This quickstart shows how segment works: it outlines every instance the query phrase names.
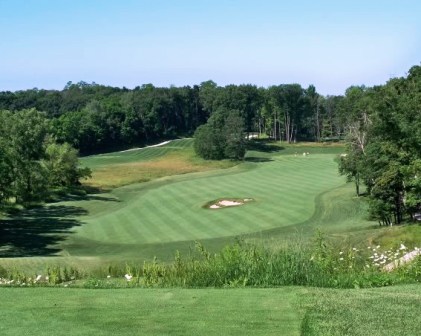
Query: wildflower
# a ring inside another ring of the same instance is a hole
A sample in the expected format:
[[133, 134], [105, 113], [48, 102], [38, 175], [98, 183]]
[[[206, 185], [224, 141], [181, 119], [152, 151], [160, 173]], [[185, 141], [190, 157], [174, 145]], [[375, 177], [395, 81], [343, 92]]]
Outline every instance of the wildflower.
[[376, 247], [377, 249], [380, 248], [380, 245], [377, 245]]
[[342, 257], [340, 258], [338, 259], [340, 260], [344, 260], [344, 258]]
[[406, 250], [407, 249], [405, 245], [403, 244], [401, 244], [399, 249], [402, 250]]
[[342, 251], [340, 251], [339, 254], [341, 255], [345, 252]]
[[132, 275], [126, 274], [125, 274], [124, 278], [125, 277], [127, 281], [131, 281], [132, 277]]
[[109, 275], [107, 275], [107, 279], [111, 278], [111, 276]]

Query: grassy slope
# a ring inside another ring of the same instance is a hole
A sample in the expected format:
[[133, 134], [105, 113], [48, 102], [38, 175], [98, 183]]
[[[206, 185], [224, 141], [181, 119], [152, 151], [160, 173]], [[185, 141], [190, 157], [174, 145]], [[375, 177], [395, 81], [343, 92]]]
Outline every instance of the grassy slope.
[[2, 320], [0, 327], [1, 335], [47, 334], [54, 335], [85, 335], [90, 334], [113, 335], [298, 335], [385, 335], [418, 335], [421, 322], [421, 285], [402, 286], [359, 290], [308, 289], [293, 287], [270, 289], [138, 289], [99, 290], [52, 288], [0, 288], [0, 313]]

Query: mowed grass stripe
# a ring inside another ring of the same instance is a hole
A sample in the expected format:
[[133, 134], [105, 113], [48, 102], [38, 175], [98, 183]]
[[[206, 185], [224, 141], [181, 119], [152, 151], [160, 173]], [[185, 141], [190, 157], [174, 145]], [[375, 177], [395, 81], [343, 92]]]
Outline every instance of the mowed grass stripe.
[[[101, 240], [108, 241], [115, 240], [142, 243], [164, 242], [181, 240], [202, 239], [242, 234], [300, 222], [310, 218], [314, 210], [314, 197], [325, 190], [343, 183], [342, 179], [332, 175], [332, 168], [336, 169], [332, 157], [321, 156], [306, 160], [288, 156], [265, 164], [259, 164], [255, 169], [228, 176], [223, 175], [178, 182], [149, 190], [115, 213], [105, 215], [103, 226], [116, 226], [117, 221], [123, 233], [119, 235], [110, 230], [110, 234], [104, 235]], [[257, 201], [241, 207], [214, 211], [203, 209], [197, 205], [221, 197], [253, 197]], [[135, 217], [123, 214], [133, 212], [136, 207], [140, 208]], [[103, 219], [99, 217], [93, 220], [94, 223]], [[136, 230], [129, 226], [137, 226]], [[141, 230], [143, 234], [135, 234]]]

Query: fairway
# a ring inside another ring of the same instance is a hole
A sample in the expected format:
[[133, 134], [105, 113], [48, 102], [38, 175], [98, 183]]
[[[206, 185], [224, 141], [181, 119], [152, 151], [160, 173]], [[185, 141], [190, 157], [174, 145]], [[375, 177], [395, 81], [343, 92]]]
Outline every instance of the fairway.
[[[315, 211], [315, 199], [319, 194], [344, 184], [343, 178], [338, 176], [336, 164], [333, 160], [333, 155], [315, 154], [308, 157], [275, 154], [269, 159], [258, 162], [246, 162], [230, 169], [180, 176], [144, 184], [135, 184], [115, 189], [109, 194], [100, 196], [99, 200], [63, 203], [64, 206], [82, 207], [89, 214], [81, 219], [84, 224], [74, 229], [74, 232], [62, 246], [66, 255], [81, 255], [80, 247], [90, 245], [100, 248], [103, 243], [106, 249], [101, 249], [101, 254], [124, 253], [124, 245], [129, 250], [137, 245], [156, 244], [210, 239], [240, 235], [293, 225], [309, 219]], [[241, 207], [210, 211], [201, 207], [209, 201], [223, 197], [232, 198], [251, 198], [255, 201]], [[87, 253], [87, 248], [83, 248], [83, 254]]]
[[[308, 156], [297, 155], [295, 149], [264, 145], [249, 151], [244, 162], [228, 169], [214, 169], [207, 171], [159, 178], [147, 183], [137, 183], [113, 189], [109, 192], [83, 197], [76, 197], [38, 209], [28, 210], [23, 216], [9, 221], [11, 228], [3, 240], [16, 244], [15, 248], [6, 244], [1, 256], [25, 257], [1, 260], [5, 266], [24, 264], [27, 268], [28, 263], [37, 268], [45, 262], [60, 262], [94, 264], [100, 260], [128, 260], [149, 259], [155, 255], [164, 260], [172, 257], [176, 249], [187, 251], [198, 240], [215, 249], [220, 248], [235, 237], [276, 237], [278, 242], [288, 239], [288, 235], [303, 229], [311, 235], [317, 226], [325, 224], [327, 230], [338, 224], [336, 230], [342, 231], [347, 219], [340, 225], [335, 221], [336, 215], [340, 218], [342, 214], [335, 214], [335, 218], [326, 218], [326, 208], [331, 213], [336, 211], [330, 207], [331, 196], [339, 199], [345, 189], [347, 199], [350, 194], [343, 177], [339, 176], [334, 156], [342, 150], [337, 146], [319, 147], [297, 147], [299, 151], [311, 152]], [[191, 149], [192, 139], [180, 139], [162, 146], [87, 157], [82, 162], [95, 170], [103, 167], [128, 164], [135, 162], [154, 162], [164, 156], [181, 154]], [[232, 199], [242, 198], [254, 200], [239, 207], [230, 207], [214, 210], [203, 207], [210, 201], [223, 198]], [[19, 228], [30, 230], [40, 238], [28, 244], [25, 240], [17, 240], [13, 235], [16, 227], [16, 236], [21, 237]], [[38, 223], [33, 229], [28, 223]], [[323, 200], [325, 194], [332, 195]]]

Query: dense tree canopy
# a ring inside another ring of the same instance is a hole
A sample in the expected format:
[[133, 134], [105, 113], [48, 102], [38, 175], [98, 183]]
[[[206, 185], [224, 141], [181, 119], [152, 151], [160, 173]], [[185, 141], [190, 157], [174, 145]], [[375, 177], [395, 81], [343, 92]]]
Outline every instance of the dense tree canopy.
[[211, 159], [218, 160], [226, 158], [234, 159], [238, 160], [243, 159], [246, 151], [245, 141], [245, 134], [244, 121], [239, 111], [237, 110], [228, 110], [221, 108], [214, 112], [206, 124], [200, 126], [196, 131], [194, 135], [195, 139], [195, 143], [194, 147], [197, 154], [206, 159]]
[[89, 175], [90, 170], [79, 168], [77, 151], [68, 144], [57, 144], [50, 134], [50, 124], [44, 113], [39, 112], [34, 109], [25, 109], [18, 112], [0, 111], [0, 205], [11, 201], [15, 203], [24, 205], [34, 201], [41, 201], [47, 198], [52, 190], [56, 188], [66, 188], [76, 185], [81, 178]]
[[324, 137], [339, 137], [343, 131], [343, 126], [336, 114], [335, 97], [324, 98], [317, 93], [314, 85], [305, 90], [298, 84], [279, 85], [268, 88], [259, 88], [253, 85], [229, 85], [222, 87], [211, 81], [205, 81], [201, 85], [163, 88], [147, 84], [132, 89], [108, 87], [94, 83], [80, 82], [76, 84], [69, 82], [62, 91], [36, 89], [13, 92], [0, 92], [0, 109], [14, 112], [32, 108], [45, 113], [47, 118], [52, 120], [52, 130], [57, 140], [62, 143], [66, 142], [79, 149], [82, 154], [110, 150], [117, 147], [124, 147], [156, 141], [160, 139], [193, 134], [199, 125], [204, 124], [213, 113], [219, 109], [237, 110], [243, 120], [245, 131], [250, 132], [254, 131], [291, 142], [298, 140], [320, 140]]
[[342, 107], [347, 109], [348, 155], [341, 158], [340, 171], [356, 181], [357, 191], [361, 180], [366, 185], [370, 200], [370, 214], [382, 224], [400, 223], [407, 216], [414, 218], [415, 214], [421, 210], [421, 66], [415, 66], [410, 69], [407, 78], [396, 78], [392, 79], [384, 85], [372, 88], [358, 87], [353, 87], [347, 90], [346, 95], [342, 102]]

